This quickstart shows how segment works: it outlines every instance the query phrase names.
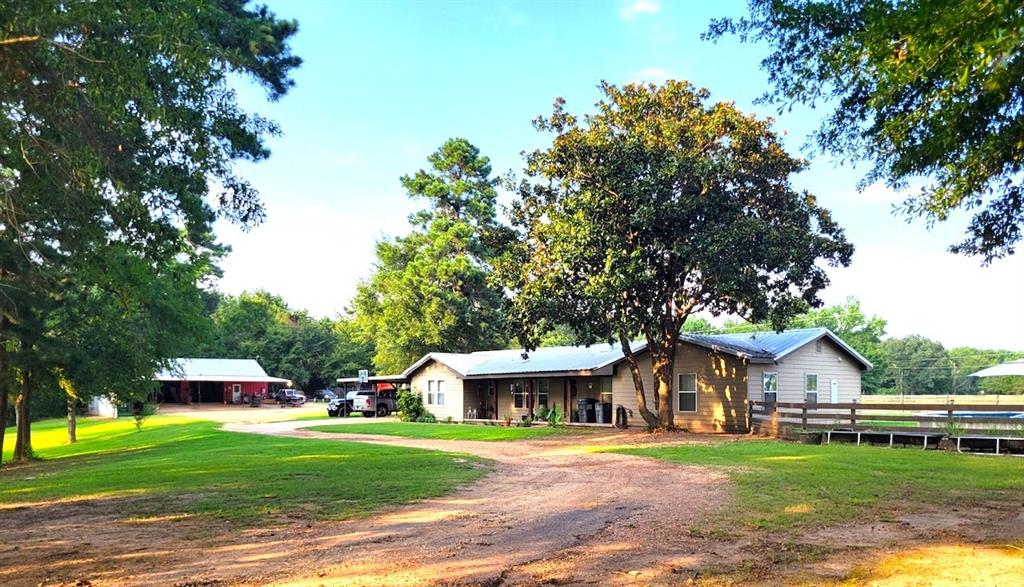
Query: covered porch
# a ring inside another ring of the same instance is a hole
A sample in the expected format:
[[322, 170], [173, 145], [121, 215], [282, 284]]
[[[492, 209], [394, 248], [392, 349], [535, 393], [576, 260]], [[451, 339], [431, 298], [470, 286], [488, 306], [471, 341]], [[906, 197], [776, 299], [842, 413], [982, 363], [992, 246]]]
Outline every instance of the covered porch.
[[[531, 416], [536, 420], [549, 410], [559, 410], [566, 424], [610, 426], [613, 421], [611, 376], [566, 376], [515, 377], [465, 379], [464, 384], [463, 421], [482, 423], [520, 422]], [[583, 411], [579, 411], [582, 399]]]

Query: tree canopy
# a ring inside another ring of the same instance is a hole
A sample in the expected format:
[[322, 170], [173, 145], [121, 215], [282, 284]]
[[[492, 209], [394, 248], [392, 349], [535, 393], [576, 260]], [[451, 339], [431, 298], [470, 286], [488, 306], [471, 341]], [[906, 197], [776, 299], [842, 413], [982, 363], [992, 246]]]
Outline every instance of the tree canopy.
[[[125, 2], [7, 2], [0, 4], [0, 147], [0, 277], [0, 398], [6, 399], [17, 383], [18, 433], [15, 458], [28, 458], [29, 396], [41, 380], [66, 377], [81, 386], [90, 381], [88, 361], [109, 359], [110, 354], [132, 353], [110, 364], [91, 366], [91, 371], [124, 369], [124, 373], [106, 373], [114, 381], [136, 380], [169, 356], [165, 339], [132, 345], [132, 333], [118, 328], [146, 318], [151, 327], [143, 332], [159, 337], [190, 321], [196, 285], [213, 271], [213, 262], [223, 250], [213, 239], [211, 225], [218, 214], [246, 225], [263, 218], [258, 193], [232, 169], [236, 160], [259, 161], [269, 155], [263, 139], [278, 130], [270, 121], [240, 109], [231, 85], [233, 76], [249, 77], [275, 100], [291, 87], [290, 71], [300, 63], [287, 44], [297, 25], [242, 0], [170, 0], [158, 4], [132, 0]], [[60, 336], [99, 327], [112, 336], [91, 340], [91, 346], [110, 346], [94, 353], [63, 353]], [[73, 324], [72, 317], [83, 313], [120, 322]], [[178, 301], [149, 301], [151, 295], [179, 296]]]
[[[537, 118], [536, 128], [554, 135], [551, 147], [530, 153], [511, 219], [523, 235], [520, 244], [502, 263], [501, 278], [514, 295], [510, 317], [527, 349], [536, 346], [540, 334], [560, 324], [570, 325], [580, 341], [619, 340], [632, 372], [641, 415], [649, 426], [671, 427], [673, 363], [677, 337], [691, 313], [730, 314], [779, 325], [805, 307], [819, 305], [817, 294], [829, 282], [823, 265], [848, 264], [853, 250], [840, 229], [812, 195], [792, 189], [789, 178], [806, 164], [786, 153], [767, 121], [743, 113], [727, 102], [709, 103], [709, 93], [684, 82], [670, 81], [661, 86], [631, 84], [621, 88], [603, 82], [596, 112], [579, 118], [567, 111], [563, 99], [556, 100], [552, 116]], [[655, 381], [658, 415], [649, 412], [638, 364], [628, 343], [637, 333], [647, 342]]]
[[508, 230], [496, 222], [496, 178], [492, 176], [489, 159], [465, 139], [450, 139], [428, 158], [430, 166], [400, 180], [412, 198], [427, 198], [429, 206], [409, 217], [414, 229], [406, 236], [377, 243], [375, 273], [359, 285], [353, 304], [356, 320], [364, 339], [373, 342], [375, 348], [374, 363], [379, 372], [400, 372], [424, 354], [431, 351], [466, 352], [504, 347], [505, 340], [501, 290], [490, 283], [491, 264], [509, 240]]
[[835, 106], [815, 136], [819, 147], [844, 159], [862, 159], [874, 163], [864, 182], [884, 181], [898, 190], [924, 178], [927, 185], [903, 204], [903, 212], [932, 222], [945, 220], [956, 208], [974, 211], [964, 240], [950, 247], [953, 252], [981, 256], [985, 262], [1013, 253], [1024, 227], [1024, 143], [1021, 139], [1024, 113], [1024, 13], [1018, 0], [751, 0], [749, 17], [713, 21], [705, 37], [715, 39], [734, 33], [744, 40], [768, 44], [772, 52], [761, 62], [773, 87], [763, 98], [784, 108], [798, 104]]
[[913, 335], [905, 337], [889, 339], [882, 343], [889, 361], [889, 366], [884, 372], [882, 384], [886, 390], [899, 394], [926, 394], [949, 393], [951, 389], [951, 366], [947, 352], [941, 343], [919, 335]]
[[371, 369], [372, 346], [358, 339], [351, 317], [341, 317], [336, 320], [314, 318], [304, 311], [290, 308], [283, 299], [264, 291], [222, 297], [212, 314], [213, 334], [209, 345], [200, 348], [196, 354], [204, 356], [257, 359], [270, 375], [290, 379], [295, 387], [310, 390], [333, 387], [337, 377], [355, 376], [359, 369]]

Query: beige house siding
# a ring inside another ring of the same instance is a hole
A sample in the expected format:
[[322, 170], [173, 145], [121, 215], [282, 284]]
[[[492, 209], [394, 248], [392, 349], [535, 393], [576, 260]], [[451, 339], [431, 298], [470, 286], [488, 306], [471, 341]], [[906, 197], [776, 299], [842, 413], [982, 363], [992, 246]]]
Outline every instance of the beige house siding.
[[752, 364], [749, 369], [748, 397], [752, 400], [763, 400], [762, 388], [763, 372], [778, 372], [778, 402], [804, 402], [805, 374], [814, 373], [818, 374], [819, 403], [831, 403], [830, 392], [831, 381], [835, 380], [838, 385], [838, 403], [846, 403], [859, 400], [861, 393], [861, 381], [862, 369], [860, 364], [829, 339], [822, 339], [820, 353], [815, 342], [811, 342], [789, 355], [776, 365]]
[[[675, 363], [676, 380], [673, 386], [674, 423], [681, 428], [697, 432], [742, 431], [746, 429], [746, 412], [747, 368], [743, 360], [727, 355], [716, 353], [692, 344], [682, 343], [677, 345]], [[639, 413], [632, 376], [626, 363], [620, 363], [612, 381], [613, 402], [615, 406], [622, 405], [633, 414], [628, 421], [631, 426], [645, 426]], [[697, 412], [678, 412], [678, 376], [683, 373], [695, 373], [697, 381]], [[648, 408], [653, 410], [656, 390], [648, 353], [642, 353], [638, 358], [644, 385]]]
[[[425, 408], [439, 420], [444, 420], [450, 417], [454, 420], [460, 421], [464, 418], [463, 399], [463, 389], [464, 381], [452, 370], [445, 365], [436, 361], [430, 361], [412, 376], [410, 382], [410, 388], [414, 391], [420, 393], [423, 398]], [[444, 405], [427, 404], [428, 381], [443, 381], [442, 388], [444, 392]]]

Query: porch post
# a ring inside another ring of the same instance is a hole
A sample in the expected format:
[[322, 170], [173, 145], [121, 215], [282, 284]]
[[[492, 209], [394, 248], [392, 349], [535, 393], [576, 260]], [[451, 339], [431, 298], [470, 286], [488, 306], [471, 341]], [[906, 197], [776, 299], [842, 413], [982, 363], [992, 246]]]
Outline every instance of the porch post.
[[527, 379], [525, 383], [527, 395], [527, 403], [528, 417], [531, 418], [533, 417], [533, 407], [534, 403], [533, 392], [533, 380]]
[[566, 422], [570, 421], [571, 412], [570, 405], [570, 378], [564, 378], [563, 394], [564, 398], [563, 407], [564, 416]]
[[494, 421], [499, 419], [499, 407], [498, 386], [497, 380], [491, 379], [489, 382], [489, 393], [491, 393], [493, 398], [494, 415], [493, 417]]

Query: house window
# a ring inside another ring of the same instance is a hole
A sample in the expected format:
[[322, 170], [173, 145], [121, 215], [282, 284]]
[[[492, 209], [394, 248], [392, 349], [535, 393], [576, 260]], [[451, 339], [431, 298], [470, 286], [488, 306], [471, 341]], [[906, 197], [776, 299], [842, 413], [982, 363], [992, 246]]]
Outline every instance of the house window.
[[805, 373], [805, 403], [818, 403], [818, 375], [815, 373]]
[[434, 405], [434, 381], [430, 379], [427, 383], [427, 405]]
[[681, 412], [697, 412], [697, 377], [695, 373], [681, 373], [678, 377], [679, 381], [678, 388], [678, 410]]
[[511, 381], [510, 387], [513, 398], [513, 402], [514, 408], [518, 408], [520, 409], [525, 407], [525, 387], [523, 381], [519, 380]]
[[549, 381], [546, 379], [537, 379], [533, 381], [536, 394], [537, 402], [538, 406], [543, 407], [548, 407], [549, 397]]
[[436, 405], [441, 406], [445, 405], [445, 397], [443, 389], [444, 380], [438, 380], [435, 385], [436, 395], [435, 397], [436, 401]]
[[778, 374], [775, 372], [763, 372], [763, 385], [762, 389], [763, 395], [763, 401], [773, 403], [777, 401], [778, 385]]

